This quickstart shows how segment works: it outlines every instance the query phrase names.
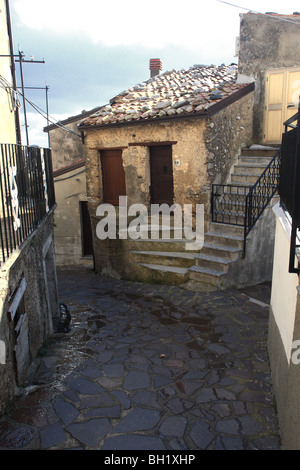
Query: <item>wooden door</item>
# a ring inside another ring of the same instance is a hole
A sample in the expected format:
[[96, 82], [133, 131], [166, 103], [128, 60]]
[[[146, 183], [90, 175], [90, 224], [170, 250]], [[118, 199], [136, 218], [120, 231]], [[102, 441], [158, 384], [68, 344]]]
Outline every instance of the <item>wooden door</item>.
[[91, 222], [89, 213], [88, 208], [88, 203], [85, 201], [80, 201], [81, 223], [82, 245], [82, 256], [88, 256], [93, 255], [93, 244], [92, 233]]
[[151, 178], [151, 202], [154, 204], [161, 204], [166, 203], [172, 206], [174, 197], [173, 182], [172, 150], [172, 147], [168, 145], [150, 146], [150, 156]]
[[111, 205], [118, 206], [119, 204], [119, 196], [126, 196], [125, 173], [122, 160], [122, 150], [106, 150], [101, 152], [102, 173], [103, 189], [103, 199], [104, 203], [113, 204]]
[[289, 69], [281, 69], [268, 71], [266, 77], [266, 91], [265, 114], [264, 137], [264, 143], [273, 144], [281, 144], [282, 134], [284, 130], [283, 123], [290, 117], [297, 112], [298, 103], [300, 92], [300, 68], [291, 68]]

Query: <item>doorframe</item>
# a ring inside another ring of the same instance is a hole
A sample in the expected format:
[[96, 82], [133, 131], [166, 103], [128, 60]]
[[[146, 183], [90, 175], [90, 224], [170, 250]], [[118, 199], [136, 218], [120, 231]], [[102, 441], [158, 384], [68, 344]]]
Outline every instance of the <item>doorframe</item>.
[[174, 202], [174, 176], [173, 155], [173, 145], [178, 143], [173, 141], [172, 141], [170, 142], [158, 142], [148, 143], [149, 155], [149, 160], [150, 180], [150, 189], [149, 193], [150, 199], [150, 204], [153, 204], [152, 180], [152, 169], [151, 164], [152, 166], [151, 157], [151, 147], [160, 147], [158, 146], [165, 147], [169, 147], [171, 150], [171, 154], [172, 174], [172, 180], [173, 188], [172, 186], [173, 194], [172, 205]]

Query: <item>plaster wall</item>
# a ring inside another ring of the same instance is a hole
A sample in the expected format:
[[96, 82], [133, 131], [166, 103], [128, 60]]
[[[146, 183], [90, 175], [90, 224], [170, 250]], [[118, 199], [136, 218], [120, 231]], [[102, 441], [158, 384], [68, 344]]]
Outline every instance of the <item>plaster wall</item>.
[[52, 155], [53, 169], [54, 171], [70, 164], [84, 157], [84, 145], [82, 142], [77, 126], [80, 120], [63, 125], [74, 132], [70, 133], [58, 127], [52, 128], [49, 131], [49, 138]]
[[[0, 135], [0, 143], [16, 143], [16, 138], [15, 117], [11, 95], [8, 91], [0, 87], [0, 114], [1, 118]], [[10, 55], [9, 39], [7, 30], [6, 15], [6, 7], [5, 0], [0, 0], [0, 55]], [[0, 74], [12, 87], [11, 62], [10, 57], [1, 57], [0, 64]]]
[[57, 207], [55, 211], [54, 220], [55, 224], [54, 229], [55, 248], [56, 260], [57, 265], [70, 265], [85, 264], [92, 261], [82, 257], [82, 237], [81, 224], [80, 201], [87, 201], [86, 190], [86, 182], [85, 167], [83, 166], [74, 170], [70, 171], [55, 178], [55, 190]]
[[[300, 302], [299, 279], [297, 275], [288, 272], [288, 268], [290, 244], [290, 224], [278, 203], [274, 208], [276, 219], [276, 225], [273, 272], [268, 337], [268, 350], [270, 359], [272, 378], [282, 439], [283, 449], [300, 450], [300, 398], [299, 394], [300, 380], [300, 364], [293, 362], [292, 358], [295, 351], [293, 342], [300, 340]], [[299, 353], [296, 358], [299, 359]]]

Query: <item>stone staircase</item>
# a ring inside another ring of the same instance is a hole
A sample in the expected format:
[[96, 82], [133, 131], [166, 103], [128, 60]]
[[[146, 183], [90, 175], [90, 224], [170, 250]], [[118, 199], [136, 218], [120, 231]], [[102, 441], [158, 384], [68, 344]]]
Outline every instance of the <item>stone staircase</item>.
[[[187, 289], [201, 291], [210, 291], [234, 286], [237, 282], [239, 263], [243, 263], [242, 259], [244, 238], [244, 229], [243, 225], [245, 206], [240, 201], [235, 205], [234, 214], [226, 210], [226, 204], [222, 208], [224, 222], [228, 216], [228, 222], [234, 216], [235, 221], [240, 222], [241, 226], [226, 223], [210, 222], [209, 227], [204, 236], [204, 244], [201, 250], [185, 250], [186, 240], [176, 240], [176, 233], [171, 234], [171, 240], [140, 240], [130, 241], [130, 251], [134, 261], [138, 264], [141, 273], [151, 282], [178, 284]], [[227, 182], [228, 185], [234, 185], [231, 191], [237, 191], [248, 192], [248, 188], [255, 183], [275, 154], [277, 149], [262, 149], [248, 150], [244, 149], [236, 162], [233, 166]], [[255, 236], [255, 227], [253, 231], [250, 236]], [[256, 225], [259, 226], [260, 219]]]

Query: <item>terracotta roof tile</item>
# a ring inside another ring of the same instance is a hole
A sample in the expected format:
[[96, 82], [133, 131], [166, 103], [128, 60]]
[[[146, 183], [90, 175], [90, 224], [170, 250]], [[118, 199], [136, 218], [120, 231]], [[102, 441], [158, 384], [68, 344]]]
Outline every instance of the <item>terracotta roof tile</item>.
[[154, 119], [158, 117], [170, 117], [180, 114], [189, 115], [196, 112], [206, 111], [211, 106], [238, 91], [246, 85], [236, 84], [237, 74], [237, 65], [225, 66], [208, 66], [196, 65], [185, 70], [165, 72], [126, 90], [110, 100], [110, 104], [105, 106], [81, 122], [80, 126], [100, 126], [131, 121]]

